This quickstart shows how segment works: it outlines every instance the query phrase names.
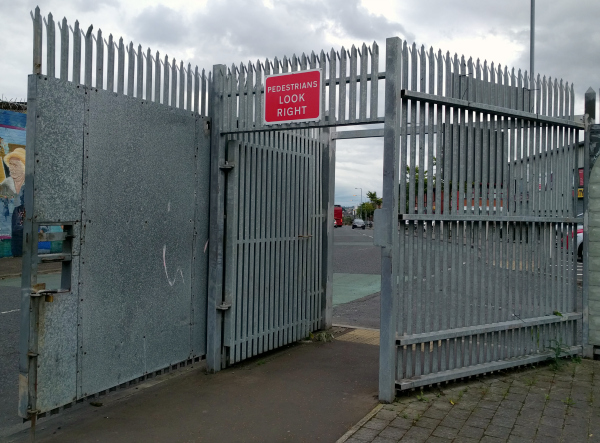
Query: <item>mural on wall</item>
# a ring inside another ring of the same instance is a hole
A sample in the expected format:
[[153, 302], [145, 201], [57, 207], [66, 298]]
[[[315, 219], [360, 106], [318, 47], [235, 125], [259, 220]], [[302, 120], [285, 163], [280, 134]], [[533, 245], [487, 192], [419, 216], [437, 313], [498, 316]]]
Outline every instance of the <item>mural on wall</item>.
[[25, 162], [26, 133], [25, 129], [26, 123], [26, 114], [4, 110], [0, 110], [0, 257], [13, 256], [22, 256], [24, 214]]

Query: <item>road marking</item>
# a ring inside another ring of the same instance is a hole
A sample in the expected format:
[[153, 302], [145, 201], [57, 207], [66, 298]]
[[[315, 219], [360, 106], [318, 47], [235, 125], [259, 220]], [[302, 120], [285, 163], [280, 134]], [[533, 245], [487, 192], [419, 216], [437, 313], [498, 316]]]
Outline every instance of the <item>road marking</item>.
[[2, 312], [0, 312], [0, 314], [6, 314], [14, 312], [16, 312], [20, 311], [20, 309], [17, 309], [8, 311]]

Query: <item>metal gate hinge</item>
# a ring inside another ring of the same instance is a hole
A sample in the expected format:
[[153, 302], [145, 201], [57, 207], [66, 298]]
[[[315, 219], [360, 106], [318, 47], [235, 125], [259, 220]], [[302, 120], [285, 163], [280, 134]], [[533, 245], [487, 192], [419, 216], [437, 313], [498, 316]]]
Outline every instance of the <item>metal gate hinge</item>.
[[221, 304], [216, 306], [216, 309], [224, 311], [228, 310], [233, 305], [229, 302], [222, 302]]
[[232, 162], [225, 161], [225, 162], [220, 164], [219, 167], [222, 170], [227, 172], [234, 168], [234, 163]]
[[39, 354], [31, 351], [30, 350], [27, 354], [27, 356], [33, 358], [38, 357]]

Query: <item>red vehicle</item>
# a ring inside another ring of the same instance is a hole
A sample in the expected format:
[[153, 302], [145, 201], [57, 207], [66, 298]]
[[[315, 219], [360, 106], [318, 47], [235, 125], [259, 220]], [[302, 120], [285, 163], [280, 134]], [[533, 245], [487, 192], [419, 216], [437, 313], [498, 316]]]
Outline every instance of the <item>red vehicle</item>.
[[334, 218], [335, 224], [334, 222], [334, 227], [341, 227], [343, 224], [343, 211], [341, 205], [335, 205], [334, 208]]

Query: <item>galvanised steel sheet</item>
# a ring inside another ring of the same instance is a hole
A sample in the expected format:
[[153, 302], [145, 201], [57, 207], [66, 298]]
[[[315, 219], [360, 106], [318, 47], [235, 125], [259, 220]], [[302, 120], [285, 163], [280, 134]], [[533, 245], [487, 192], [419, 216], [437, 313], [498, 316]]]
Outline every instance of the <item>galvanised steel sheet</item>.
[[[83, 153], [81, 148], [83, 144], [83, 129], [85, 91], [81, 86], [45, 76], [30, 76], [30, 97], [36, 101], [36, 106], [35, 171], [35, 185], [36, 202], [34, 209], [34, 221], [39, 222], [52, 221], [59, 222], [79, 220], [81, 216], [82, 174]], [[35, 116], [29, 114], [30, 119]]]
[[92, 394], [191, 357], [190, 340], [194, 236], [196, 168], [196, 126], [201, 122], [190, 113], [99, 90], [91, 90], [88, 95], [86, 118], [83, 218], [83, 243], [81, 252], [80, 301], [79, 305], [80, 331], [80, 367], [78, 390], [80, 396]]

